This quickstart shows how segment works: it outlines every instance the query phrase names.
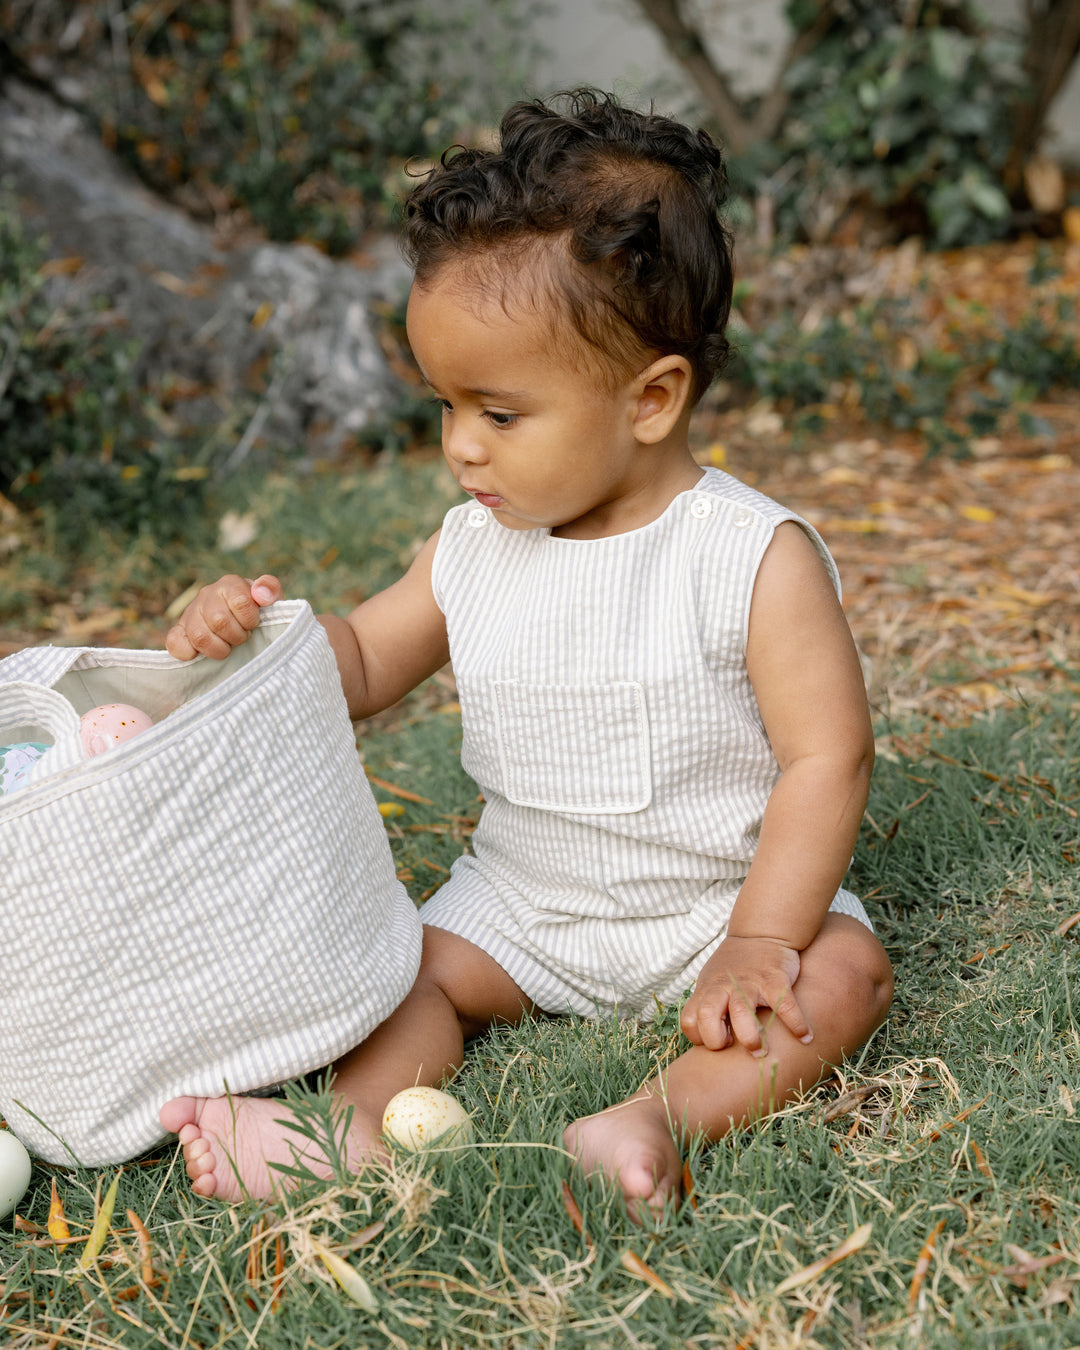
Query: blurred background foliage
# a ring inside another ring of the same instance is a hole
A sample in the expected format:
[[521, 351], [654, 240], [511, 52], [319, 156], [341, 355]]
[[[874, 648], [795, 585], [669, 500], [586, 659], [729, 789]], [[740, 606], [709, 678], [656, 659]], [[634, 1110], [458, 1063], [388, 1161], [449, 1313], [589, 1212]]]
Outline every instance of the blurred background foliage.
[[992, 16], [977, 0], [789, 0], [785, 7], [789, 31], [771, 85], [747, 98], [737, 93], [733, 62], [720, 63], [709, 40], [706, 6], [691, 0], [635, 0], [690, 80], [729, 153], [733, 182], [769, 240], [821, 242], [845, 233], [873, 233], [881, 243], [915, 233], [935, 248], [977, 244], [1027, 227], [1056, 232], [1070, 201], [1064, 174], [1039, 153], [1047, 118], [1080, 53], [1080, 7], [1075, 0], [1022, 0], [1009, 20]]
[[[989, 23], [968, 0], [791, 0], [789, 45], [773, 87], [740, 103], [704, 47], [691, 4], [676, 0], [636, 0], [697, 85], [709, 123], [728, 147], [743, 281], [738, 301], [738, 358], [723, 389], [726, 398], [768, 398], [809, 426], [838, 396], [876, 422], [920, 429], [929, 451], [962, 449], [1027, 397], [1080, 379], [1073, 301], [1057, 289], [1055, 260], [1040, 261], [1029, 310], [1006, 326], [981, 319], [969, 335], [958, 322], [938, 345], [919, 344], [917, 298], [841, 296], [824, 314], [796, 290], [770, 309], [762, 301], [768, 258], [809, 243], [826, 250], [919, 237], [929, 249], [979, 244], [1029, 230], [1050, 239], [1080, 225], [1080, 207], [1065, 187], [1036, 201], [1023, 172], [1036, 150], [1049, 87], [1059, 87], [1080, 46], [1075, 0], [1032, 0], [1015, 30]], [[0, 0], [0, 71], [43, 85], [96, 124], [103, 139], [153, 190], [230, 236], [304, 241], [337, 258], [361, 250], [372, 232], [390, 232], [407, 177], [453, 142], [487, 136], [508, 100], [536, 92], [529, 76], [539, 47], [544, 8], [514, 0], [137, 0]], [[0, 492], [47, 531], [54, 553], [78, 555], [87, 542], [86, 520], [122, 538], [197, 539], [215, 483], [206, 446], [179, 432], [157, 391], [138, 386], [130, 343], [105, 300], [63, 298], [45, 240], [28, 235], [11, 194], [0, 196]], [[421, 403], [406, 396], [392, 420], [366, 433], [367, 450], [430, 443], [434, 433]], [[399, 314], [386, 313], [386, 339], [403, 356]], [[1044, 50], [1057, 32], [1056, 65], [1048, 67]], [[269, 466], [254, 455], [244, 470], [258, 475]]]
[[78, 81], [81, 105], [99, 124], [103, 137], [154, 188], [208, 219], [240, 209], [273, 240], [307, 240], [336, 255], [349, 251], [364, 230], [390, 221], [408, 160], [438, 153], [455, 138], [495, 121], [499, 109], [525, 85], [532, 48], [515, 0], [211, 0], [207, 3], [152, 0], [127, 5], [91, 0], [73, 6], [50, 0], [6, 0], [2, 10], [9, 59], [32, 71], [43, 72], [62, 90], [65, 76]]

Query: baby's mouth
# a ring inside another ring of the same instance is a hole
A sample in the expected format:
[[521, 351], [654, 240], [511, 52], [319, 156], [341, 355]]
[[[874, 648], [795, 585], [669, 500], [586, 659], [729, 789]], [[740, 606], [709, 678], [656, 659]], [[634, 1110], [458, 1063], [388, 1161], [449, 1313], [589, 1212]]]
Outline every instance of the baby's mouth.
[[492, 509], [496, 509], [505, 504], [503, 498], [495, 494], [487, 493], [473, 490], [470, 494], [481, 505]]

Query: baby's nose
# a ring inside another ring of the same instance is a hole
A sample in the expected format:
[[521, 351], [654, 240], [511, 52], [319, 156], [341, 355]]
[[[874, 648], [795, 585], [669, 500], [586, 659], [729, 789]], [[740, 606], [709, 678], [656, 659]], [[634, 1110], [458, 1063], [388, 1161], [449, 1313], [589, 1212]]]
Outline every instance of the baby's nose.
[[456, 420], [444, 428], [443, 444], [444, 452], [448, 458], [458, 464], [477, 463], [485, 462], [488, 457], [482, 438], [472, 429], [462, 425], [461, 420]]

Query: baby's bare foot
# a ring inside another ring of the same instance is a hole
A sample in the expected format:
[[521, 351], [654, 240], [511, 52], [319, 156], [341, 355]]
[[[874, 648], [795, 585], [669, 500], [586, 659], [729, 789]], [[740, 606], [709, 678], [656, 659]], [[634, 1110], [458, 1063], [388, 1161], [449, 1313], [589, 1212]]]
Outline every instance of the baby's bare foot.
[[564, 1142], [579, 1166], [585, 1173], [601, 1171], [620, 1186], [630, 1218], [638, 1222], [660, 1217], [669, 1201], [680, 1197], [681, 1161], [662, 1098], [644, 1095], [575, 1122], [564, 1132]]
[[[253, 1097], [198, 1098], [183, 1097], [167, 1102], [158, 1115], [164, 1128], [179, 1135], [188, 1176], [197, 1195], [231, 1201], [266, 1198], [289, 1184], [286, 1176], [271, 1164], [292, 1166], [301, 1161], [315, 1176], [328, 1177], [333, 1174], [328, 1160], [313, 1143], [291, 1128], [293, 1113], [280, 1099]], [[368, 1137], [354, 1121], [347, 1140], [347, 1158], [355, 1166], [375, 1150], [374, 1132]]]

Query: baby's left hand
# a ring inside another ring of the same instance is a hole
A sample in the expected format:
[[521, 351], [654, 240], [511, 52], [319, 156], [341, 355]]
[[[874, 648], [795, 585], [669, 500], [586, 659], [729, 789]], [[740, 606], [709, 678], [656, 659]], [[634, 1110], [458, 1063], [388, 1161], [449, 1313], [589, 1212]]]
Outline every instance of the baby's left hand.
[[682, 1030], [691, 1042], [716, 1051], [738, 1042], [758, 1057], [767, 1053], [762, 1020], [757, 1016], [757, 1008], [767, 1009], [765, 1024], [773, 1015], [797, 1038], [807, 1044], [813, 1035], [793, 992], [800, 970], [799, 952], [774, 939], [730, 936], [724, 940], [703, 969], [681, 1015]]

